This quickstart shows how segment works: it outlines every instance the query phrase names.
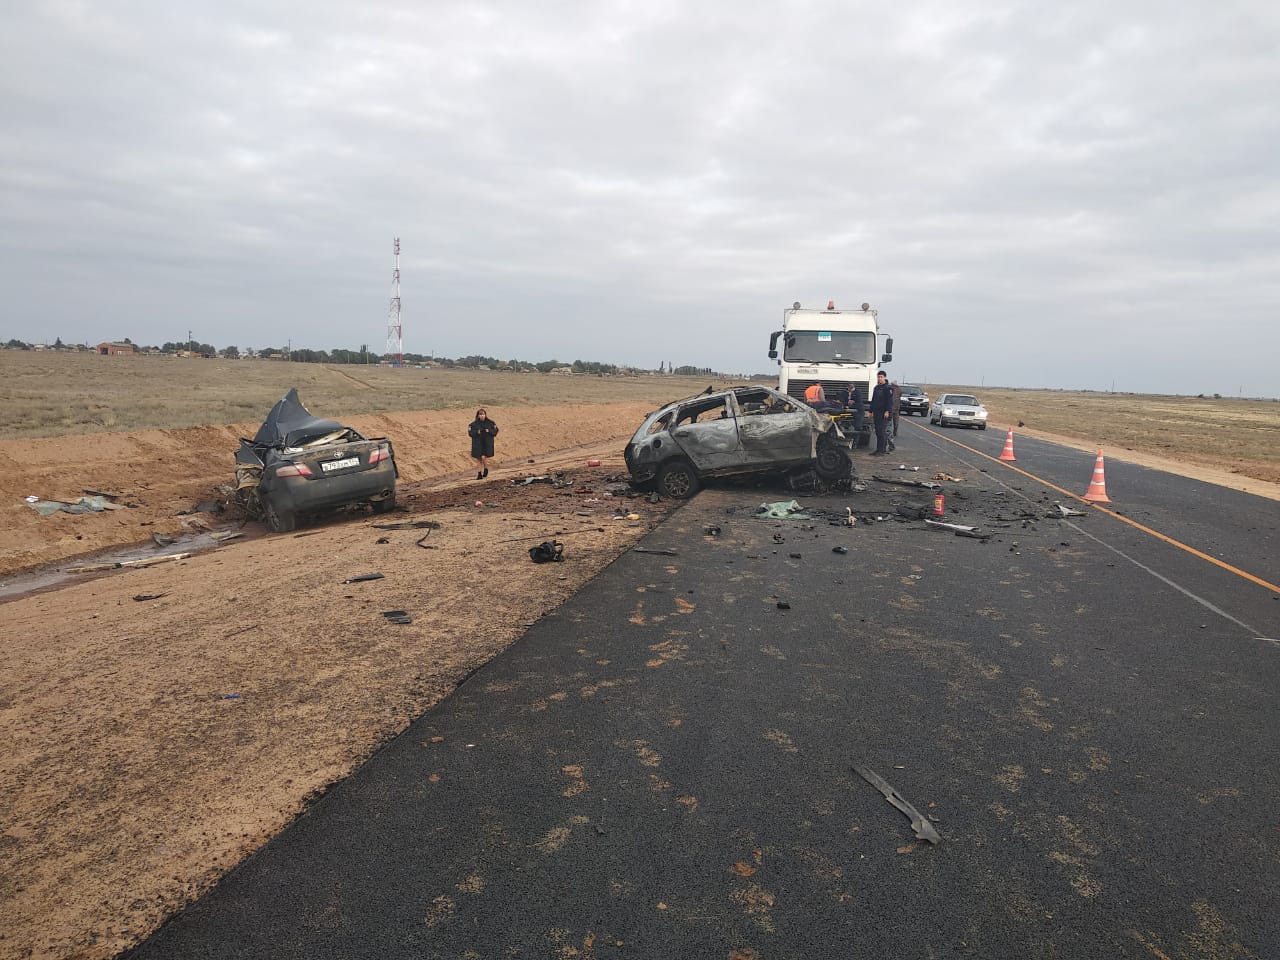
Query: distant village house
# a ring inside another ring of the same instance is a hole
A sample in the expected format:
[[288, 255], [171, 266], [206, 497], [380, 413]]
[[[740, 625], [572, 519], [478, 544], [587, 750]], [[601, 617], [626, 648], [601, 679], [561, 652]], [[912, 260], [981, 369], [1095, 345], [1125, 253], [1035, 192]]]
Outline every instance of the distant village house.
[[135, 345], [131, 343], [104, 342], [97, 345], [96, 351], [100, 355], [106, 356], [121, 355], [134, 355], [136, 352]]

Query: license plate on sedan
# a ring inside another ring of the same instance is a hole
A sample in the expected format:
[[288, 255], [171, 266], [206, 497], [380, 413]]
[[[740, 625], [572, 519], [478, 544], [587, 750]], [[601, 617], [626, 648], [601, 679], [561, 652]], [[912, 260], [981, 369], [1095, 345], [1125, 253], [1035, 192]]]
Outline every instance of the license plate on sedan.
[[322, 470], [326, 472], [360, 465], [360, 460], [358, 456], [339, 460], [324, 462], [321, 465]]

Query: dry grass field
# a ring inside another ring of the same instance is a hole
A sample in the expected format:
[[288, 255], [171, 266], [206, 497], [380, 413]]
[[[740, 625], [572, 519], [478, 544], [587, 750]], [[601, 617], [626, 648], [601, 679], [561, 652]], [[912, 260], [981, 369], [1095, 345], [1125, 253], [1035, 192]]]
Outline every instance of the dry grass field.
[[293, 363], [261, 360], [211, 360], [156, 357], [103, 357], [98, 355], [0, 350], [0, 424], [5, 436], [48, 437], [87, 433], [256, 422], [294, 385], [306, 405], [320, 416], [344, 416], [417, 410], [472, 409], [479, 405], [532, 406], [560, 403], [662, 402], [705, 389], [708, 380], [671, 377], [607, 377], [478, 371], [402, 369], [374, 366]]

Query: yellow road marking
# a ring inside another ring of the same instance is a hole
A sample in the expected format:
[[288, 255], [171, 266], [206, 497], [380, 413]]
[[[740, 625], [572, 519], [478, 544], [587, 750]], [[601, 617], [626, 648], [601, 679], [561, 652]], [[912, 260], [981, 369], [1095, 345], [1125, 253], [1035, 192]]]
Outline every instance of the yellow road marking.
[[1253, 583], [1280, 594], [1280, 587], [1192, 547], [1120, 514], [1089, 501], [1011, 463], [989, 455], [950, 437], [945, 436], [922, 424], [915, 424], [918, 428], [933, 436], [1012, 470], [1084, 505], [1122, 522], [1155, 538]]

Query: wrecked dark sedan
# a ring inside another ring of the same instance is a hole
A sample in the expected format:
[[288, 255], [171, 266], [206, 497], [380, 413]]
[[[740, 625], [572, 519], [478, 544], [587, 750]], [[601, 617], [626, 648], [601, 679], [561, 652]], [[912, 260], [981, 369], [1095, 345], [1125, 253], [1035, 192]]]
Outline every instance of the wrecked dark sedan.
[[263, 519], [273, 532], [295, 530], [299, 517], [323, 513], [354, 504], [368, 503], [377, 514], [394, 510], [397, 474], [392, 443], [386, 438], [366, 438], [354, 429], [330, 420], [314, 417], [299, 400], [295, 387], [272, 408], [253, 440], [241, 439], [236, 458], [237, 494], [250, 516]]
[[677, 499], [689, 498], [710, 478], [786, 471], [798, 467], [811, 467], [824, 482], [845, 479], [852, 475], [851, 444], [831, 418], [770, 387], [751, 386], [706, 393], [668, 404], [648, 415], [623, 452], [634, 487], [656, 490], [661, 496]]

